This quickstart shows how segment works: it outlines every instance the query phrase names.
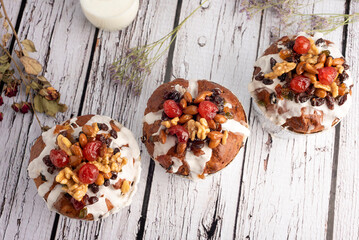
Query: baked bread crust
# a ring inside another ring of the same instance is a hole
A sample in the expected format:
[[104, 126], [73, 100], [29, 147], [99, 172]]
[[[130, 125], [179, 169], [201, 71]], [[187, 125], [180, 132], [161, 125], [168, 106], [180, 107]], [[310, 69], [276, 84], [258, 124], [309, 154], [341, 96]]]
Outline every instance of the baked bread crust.
[[[171, 172], [171, 166], [175, 163], [171, 160], [174, 157], [181, 160], [182, 165], [175, 174], [185, 176], [189, 176], [191, 170], [185, 159], [186, 154], [188, 150], [181, 154], [177, 154], [175, 146], [171, 147], [167, 153], [154, 158], [154, 151], [155, 145], [152, 136], [157, 132], [161, 126], [161, 120], [156, 120], [152, 125], [144, 121], [143, 128], [144, 144], [145, 144], [150, 155], [154, 159], [169, 172]], [[246, 135], [230, 132], [229, 133], [228, 140], [226, 145], [220, 144], [212, 150], [212, 154], [209, 161], [207, 161], [202, 175], [212, 174], [226, 167], [236, 156], [246, 139]], [[241, 104], [233, 93], [226, 88], [216, 83], [205, 80], [198, 80], [198, 93], [205, 91], [210, 91], [216, 88], [220, 89], [222, 92], [221, 97], [223, 97], [226, 102], [232, 105], [231, 112], [233, 115], [233, 119], [248, 127], [245, 113]], [[163, 104], [165, 100], [164, 95], [174, 89], [177, 84], [187, 89], [189, 86], [189, 81], [184, 79], [176, 79], [172, 81], [161, 85], [155, 90], [149, 99], [144, 114], [146, 115], [152, 112], [157, 112], [163, 109]]]
[[[66, 192], [62, 191], [56, 200], [51, 207], [51, 209], [61, 214], [70, 218], [77, 219], [92, 221], [93, 220], [98, 220], [90, 213], [89, 213], [82, 217], [79, 217], [81, 210], [76, 210], [70, 200], [71, 196], [67, 195], [66, 197]], [[41, 135], [36, 141], [32, 147], [30, 153], [30, 157], [29, 164], [39, 157], [44, 150], [46, 145]], [[84, 115], [76, 118], [76, 128], [80, 128], [87, 124], [95, 115]], [[33, 179], [38, 190], [42, 184], [47, 182], [45, 177], [41, 173], [39, 176]], [[52, 185], [43, 197], [46, 202], [48, 202], [48, 197], [51, 192], [59, 183], [57, 183], [54, 178]], [[105, 198], [105, 202], [107, 207], [108, 213], [114, 208], [113, 204], [111, 202], [108, 198]], [[70, 120], [56, 126], [64, 126], [69, 125], [70, 121]], [[133, 162], [135, 165], [135, 161], [140, 160], [134, 158]], [[127, 143], [127, 145], [123, 145], [123, 147], [129, 147]], [[117, 190], [116, 186], [114, 186], [115, 189], [111, 191]], [[136, 187], [133, 191], [133, 195], [136, 190]], [[121, 178], [118, 182], [122, 182]], [[119, 129], [122, 131], [123, 127]], [[56, 138], [57, 134], [53, 136]], [[53, 129], [48, 130], [52, 131]]]
[[[325, 113], [321, 109], [317, 109], [310, 111], [303, 107], [300, 111], [300, 116], [294, 116], [286, 118], [285, 122], [281, 126], [286, 129], [293, 132], [303, 134], [319, 133], [327, 128], [323, 124]], [[264, 85], [262, 88], [252, 89], [252, 97], [254, 94], [256, 100], [262, 104], [265, 108], [266, 112], [274, 111], [276, 104], [271, 101], [271, 97], [272, 91], [267, 90]], [[259, 59], [269, 55], [277, 54], [279, 55], [284, 46], [289, 45], [291, 41], [295, 40], [297, 36], [284, 36], [277, 41], [272, 44], [266, 49], [264, 53]], [[255, 77], [263, 70], [258, 66], [254, 66], [253, 78], [252, 83], [256, 82]], [[334, 126], [342, 119], [337, 117], [332, 119], [331, 126]], [[277, 111], [279, 115], [289, 110], [278, 107]], [[329, 45], [333, 44], [330, 40], [321, 39], [323, 44]], [[289, 100], [283, 100], [286, 101], [291, 101]], [[351, 84], [350, 88], [350, 90], [352, 86]]]

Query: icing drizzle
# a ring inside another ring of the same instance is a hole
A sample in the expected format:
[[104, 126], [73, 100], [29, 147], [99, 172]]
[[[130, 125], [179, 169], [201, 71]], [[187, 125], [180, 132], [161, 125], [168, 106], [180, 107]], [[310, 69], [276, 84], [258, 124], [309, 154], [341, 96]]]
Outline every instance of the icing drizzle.
[[[90, 190], [86, 193], [90, 197], [95, 196], [99, 198], [99, 201], [91, 205], [86, 206], [88, 214], [92, 214], [94, 219], [95, 220], [106, 217], [113, 213], [117, 212], [131, 203], [133, 196], [137, 190], [137, 185], [140, 178], [141, 171], [140, 160], [140, 151], [137, 143], [131, 131], [115, 121], [115, 124], [122, 130], [116, 134], [118, 134], [117, 139], [112, 138], [111, 148], [120, 148], [121, 157], [126, 157], [129, 161], [123, 166], [116, 179], [110, 181], [111, 185], [107, 187], [103, 186], [103, 185], [99, 187], [99, 191], [95, 194]], [[62, 189], [62, 185], [58, 184], [50, 191], [50, 189], [54, 182], [56, 176], [59, 171], [55, 171], [52, 175], [47, 170], [47, 166], [43, 163], [42, 158], [49, 154], [52, 149], [57, 148], [56, 141], [57, 134], [54, 134], [55, 126], [42, 134], [42, 139], [45, 144], [45, 147], [37, 158], [30, 162], [28, 169], [29, 176], [33, 179], [41, 175], [45, 176], [47, 181], [40, 185], [38, 189], [38, 193], [43, 198], [47, 192], [50, 192], [46, 202], [49, 209], [56, 212], [54, 205], [61, 194], [66, 193]], [[132, 185], [129, 192], [123, 195], [120, 189], [116, 190], [112, 185], [120, 179], [125, 179], [131, 181]], [[104, 116], [95, 115], [85, 124], [91, 124], [95, 122], [100, 123], [104, 123], [110, 126], [111, 118]], [[78, 136], [82, 128], [77, 126], [74, 130], [73, 136]], [[113, 207], [110, 211], [108, 210], [105, 199], [110, 200]], [[76, 123], [77, 118], [70, 119], [70, 124]], [[97, 133], [104, 133], [102, 130]]]

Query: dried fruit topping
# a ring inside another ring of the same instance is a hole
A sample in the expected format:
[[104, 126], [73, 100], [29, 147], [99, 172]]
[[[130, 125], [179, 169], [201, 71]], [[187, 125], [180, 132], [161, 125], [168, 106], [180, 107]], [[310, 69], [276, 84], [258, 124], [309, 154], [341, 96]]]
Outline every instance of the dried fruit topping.
[[213, 103], [209, 101], [204, 101], [199, 104], [198, 111], [201, 117], [206, 119], [207, 120], [213, 119], [218, 111], [218, 107]]
[[336, 68], [332, 67], [323, 67], [325, 68], [318, 69], [318, 76], [319, 82], [325, 85], [329, 85], [333, 83], [336, 78], [338, 74], [338, 72]]
[[306, 91], [309, 87], [311, 82], [309, 78], [308, 78], [304, 76], [300, 75], [295, 77], [291, 80], [290, 85], [291, 89], [297, 93], [302, 93]]
[[176, 101], [176, 102], [180, 100], [181, 94], [177, 91], [173, 90], [175, 91], [167, 92], [164, 97], [164, 98], [168, 100], [172, 100]]
[[173, 118], [178, 117], [182, 115], [182, 111], [180, 107], [178, 105], [174, 100], [166, 100], [163, 105], [164, 107], [164, 111], [165, 113], [169, 118]]
[[311, 45], [310, 40], [303, 36], [300, 36], [296, 38], [295, 43], [293, 47], [293, 49], [296, 53], [301, 54], [307, 54], [311, 47]]
[[50, 159], [53, 165], [58, 168], [62, 168], [68, 165], [69, 163], [69, 158], [65, 151], [61, 150], [58, 150], [54, 149], [50, 151]]
[[177, 136], [178, 142], [187, 142], [189, 137], [189, 135], [188, 131], [184, 127], [180, 125], [175, 125], [177, 126], [172, 126], [172, 127], [167, 130], [169, 130], [169, 134]]
[[83, 155], [86, 160], [91, 161], [95, 161], [99, 155], [100, 151], [100, 147], [102, 146], [102, 142], [101, 142], [97, 140], [92, 142], [87, 143], [83, 150]]
[[82, 201], [78, 201], [73, 198], [71, 198], [70, 202], [71, 202], [73, 206], [76, 211], [83, 209], [85, 206], [85, 205]]
[[88, 163], [86, 163], [80, 168], [78, 172], [79, 180], [83, 183], [87, 184], [91, 184], [95, 182], [99, 174], [99, 170], [95, 165]]

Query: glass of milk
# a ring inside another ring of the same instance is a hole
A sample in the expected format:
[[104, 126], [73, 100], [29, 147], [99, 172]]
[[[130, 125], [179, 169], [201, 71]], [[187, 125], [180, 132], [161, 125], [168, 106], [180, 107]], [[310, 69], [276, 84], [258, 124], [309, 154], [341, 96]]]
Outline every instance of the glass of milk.
[[137, 14], [139, 7], [139, 0], [80, 0], [82, 10], [87, 19], [95, 26], [101, 29], [109, 31], [115, 31], [123, 29], [130, 25], [135, 18]]

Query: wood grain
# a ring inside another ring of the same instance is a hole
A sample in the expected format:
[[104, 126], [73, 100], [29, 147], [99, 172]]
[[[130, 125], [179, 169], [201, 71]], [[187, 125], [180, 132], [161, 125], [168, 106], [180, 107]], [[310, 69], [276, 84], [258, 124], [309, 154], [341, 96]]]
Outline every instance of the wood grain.
[[[338, 162], [337, 182], [335, 198], [334, 225], [333, 239], [354, 239], [358, 238], [359, 232], [358, 222], [359, 220], [359, 201], [358, 197], [359, 191], [359, 179], [358, 175], [359, 167], [359, 146], [358, 135], [359, 127], [357, 119], [359, 112], [358, 102], [359, 98], [357, 85], [355, 85], [353, 92], [353, 104], [350, 112], [341, 124], [339, 145]], [[358, 84], [357, 77], [359, 74], [359, 59], [358, 55], [359, 49], [359, 44], [358, 40], [359, 36], [358, 24], [353, 24], [348, 26], [346, 57], [352, 70], [352, 74], [355, 84]], [[352, 1], [349, 8], [351, 13], [359, 12], [359, 2]]]
[[[61, 121], [68, 118], [73, 114], [77, 114], [80, 102], [76, 92], [82, 92], [88, 63], [90, 54], [94, 31], [81, 15], [79, 2], [43, 1], [32, 0], [27, 2], [19, 31], [19, 37], [23, 39], [28, 38], [33, 40], [38, 50], [34, 55], [44, 66], [44, 75], [62, 94], [62, 101], [69, 106], [69, 112], [58, 116], [57, 120], [43, 116], [39, 117], [44, 124], [54, 125], [55, 121]], [[1, 239], [46, 239], [50, 237], [55, 214], [49, 212], [44, 202], [38, 195], [33, 181], [28, 178], [27, 168], [31, 145], [41, 133], [39, 126], [31, 114], [15, 114], [8, 105], [4, 112], [5, 118], [0, 127], [2, 133], [0, 145], [1, 149], [6, 149], [2, 157], [2, 162], [6, 167], [0, 169], [3, 178], [1, 192], [2, 197], [1, 202], [2, 210], [0, 220], [2, 228]], [[19, 96], [14, 101], [26, 100]]]
[[[146, 106], [147, 100], [157, 86], [163, 82], [166, 70], [167, 57], [165, 56], [156, 64], [152, 71], [151, 75], [147, 78], [143, 88], [142, 94], [138, 97], [131, 94], [130, 90], [124, 87], [116, 86], [110, 82], [108, 68], [115, 58], [119, 58], [125, 53], [128, 48], [152, 42], [157, 40], [169, 32], [173, 30], [173, 24], [176, 13], [177, 2], [173, 1], [153, 1], [145, 0], [141, 2], [141, 8], [136, 20], [130, 27], [123, 31], [111, 33], [100, 31], [98, 38], [98, 44], [96, 47], [90, 75], [86, 90], [83, 107], [81, 114], [101, 114], [113, 117], [132, 130], [140, 144], [140, 136], [142, 136], [142, 118]], [[124, 209], [117, 214], [111, 216], [106, 219], [91, 223], [85, 223], [61, 217], [56, 235], [56, 239], [91, 239], [95, 238], [104, 239], [134, 239], [138, 231], [144, 197], [146, 182], [150, 159], [144, 146], [140, 145], [142, 152], [142, 173], [138, 191], [130, 207]], [[167, 9], [160, 14], [153, 14], [157, 9]]]
[[[335, 133], [333, 130], [313, 136], [303, 137], [298, 137], [294, 139], [286, 139], [272, 138], [263, 131], [255, 115], [251, 114], [252, 135], [248, 142], [241, 195], [239, 205], [239, 212], [235, 234], [236, 238], [265, 239], [273, 239], [294, 238], [307, 239], [311, 238], [318, 239], [325, 239], [330, 195]], [[281, 26], [279, 20], [269, 11], [265, 11], [262, 23], [262, 28], [259, 46], [259, 56], [265, 50], [270, 43], [277, 39], [281, 33]], [[310, 5], [302, 11], [309, 12], [332, 12], [343, 13], [345, 8], [343, 1], [332, 1], [324, 3], [320, 2], [314, 5]], [[325, 37], [339, 44], [342, 42], [342, 28]]]

